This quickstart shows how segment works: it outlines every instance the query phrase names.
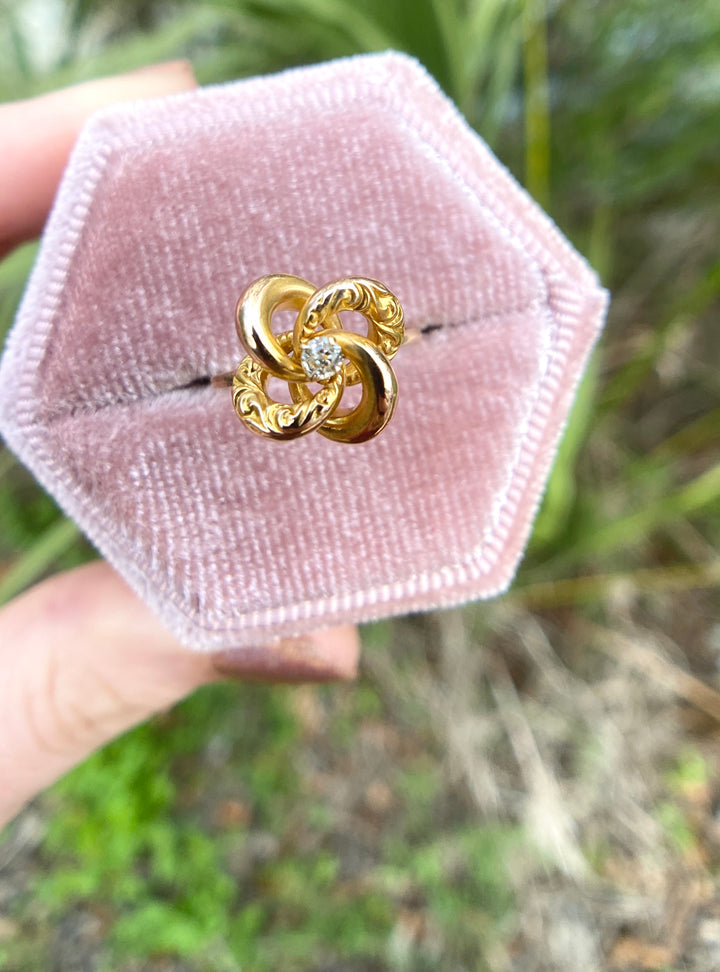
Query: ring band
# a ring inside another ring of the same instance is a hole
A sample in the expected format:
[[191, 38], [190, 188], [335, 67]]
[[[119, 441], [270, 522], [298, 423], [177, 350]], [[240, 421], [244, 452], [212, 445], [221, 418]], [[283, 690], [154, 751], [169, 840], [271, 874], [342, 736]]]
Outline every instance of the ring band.
[[[315, 430], [334, 441], [359, 443], [375, 437], [385, 428], [393, 413], [397, 399], [397, 381], [390, 361], [404, 341], [404, 315], [398, 298], [381, 283], [370, 278], [354, 277], [342, 278], [318, 289], [302, 278], [284, 274], [266, 275], [253, 282], [240, 297], [236, 309], [236, 331], [247, 354], [240, 363], [232, 380], [232, 399], [237, 416], [253, 432], [272, 439], [293, 439]], [[298, 311], [294, 329], [275, 335], [271, 329], [272, 314], [283, 308]], [[339, 314], [346, 311], [357, 312], [367, 320], [367, 336], [344, 330]], [[273, 401], [266, 388], [271, 377], [288, 383], [291, 402]], [[346, 386], [361, 384], [360, 402], [350, 409], [339, 407]]]

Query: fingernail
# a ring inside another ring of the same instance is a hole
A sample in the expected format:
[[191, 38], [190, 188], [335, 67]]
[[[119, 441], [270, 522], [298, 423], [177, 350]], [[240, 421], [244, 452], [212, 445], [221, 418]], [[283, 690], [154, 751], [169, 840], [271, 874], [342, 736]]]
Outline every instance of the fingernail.
[[190, 61], [186, 59], [176, 59], [142, 66], [131, 71], [127, 72], [126, 76], [144, 77], [155, 76], [169, 78], [176, 77], [180, 83], [185, 82], [184, 86], [192, 85], [196, 84], [193, 67]]
[[334, 632], [321, 632], [316, 635], [285, 639], [269, 645], [227, 649], [213, 654], [212, 662], [216, 671], [223, 676], [250, 681], [295, 683], [300, 682], [323, 682], [353, 679], [357, 672], [358, 642], [355, 633], [348, 634], [348, 629], [340, 629], [336, 640], [331, 637]]

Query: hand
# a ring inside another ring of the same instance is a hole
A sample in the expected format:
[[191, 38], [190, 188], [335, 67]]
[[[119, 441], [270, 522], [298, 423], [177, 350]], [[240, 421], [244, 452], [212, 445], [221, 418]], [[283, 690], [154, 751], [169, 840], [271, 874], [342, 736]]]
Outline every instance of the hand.
[[[0, 610], [0, 827], [32, 796], [113, 737], [158, 711], [171, 705], [202, 684], [227, 676], [282, 681], [346, 679], [355, 675], [359, 642], [354, 627], [342, 627], [283, 642], [269, 651], [261, 647], [226, 651], [212, 655], [191, 652], [180, 646], [107, 564], [96, 562], [41, 583]], [[112, 102], [166, 94], [194, 87], [195, 83], [190, 66], [182, 61], [141, 70], [121, 77], [87, 83], [25, 102], [0, 106], [0, 130], [3, 136], [3, 151], [0, 155], [0, 256], [40, 232], [70, 150], [85, 117], [95, 109]]]

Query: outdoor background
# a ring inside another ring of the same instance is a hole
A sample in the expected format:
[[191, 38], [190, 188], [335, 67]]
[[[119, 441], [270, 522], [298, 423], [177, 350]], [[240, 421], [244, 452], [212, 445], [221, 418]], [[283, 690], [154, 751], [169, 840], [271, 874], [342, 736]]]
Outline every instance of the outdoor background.
[[[212, 687], [116, 742], [36, 801], [0, 838], [0, 968], [6, 972], [140, 972], [287, 972], [637, 970], [709, 972], [720, 967], [720, 555], [720, 327], [720, 4], [713, 0], [231, 0], [225, 2], [0, 0], [0, 99], [12, 99], [162, 59], [188, 56], [203, 84], [388, 46], [411, 52], [423, 62], [499, 156], [592, 263], [613, 295], [609, 321], [579, 396], [525, 561], [511, 592], [492, 602], [365, 627], [362, 672], [357, 685], [317, 688]], [[0, 593], [6, 599], [42, 576], [92, 555], [84, 542], [8, 452], [0, 454]], [[0, 264], [0, 328], [8, 329], [36, 251], [27, 245]]]

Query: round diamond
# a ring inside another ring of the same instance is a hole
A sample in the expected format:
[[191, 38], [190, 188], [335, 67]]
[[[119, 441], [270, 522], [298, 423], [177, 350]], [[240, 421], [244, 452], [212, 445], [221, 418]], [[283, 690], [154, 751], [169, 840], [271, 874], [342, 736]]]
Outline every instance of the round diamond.
[[318, 336], [307, 341], [301, 349], [301, 364], [309, 378], [318, 381], [323, 381], [332, 378], [340, 369], [342, 365], [342, 353], [341, 349], [334, 339], [326, 336]]

